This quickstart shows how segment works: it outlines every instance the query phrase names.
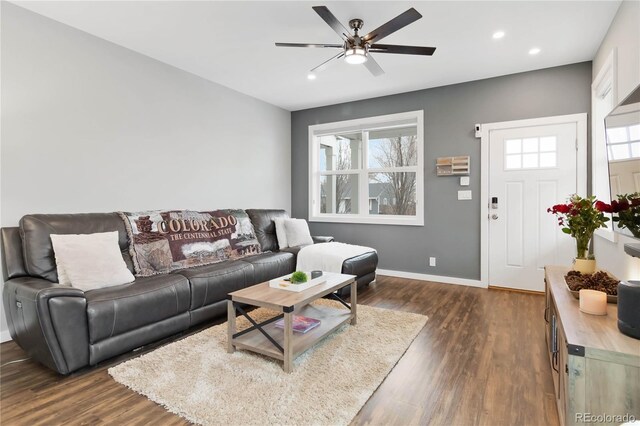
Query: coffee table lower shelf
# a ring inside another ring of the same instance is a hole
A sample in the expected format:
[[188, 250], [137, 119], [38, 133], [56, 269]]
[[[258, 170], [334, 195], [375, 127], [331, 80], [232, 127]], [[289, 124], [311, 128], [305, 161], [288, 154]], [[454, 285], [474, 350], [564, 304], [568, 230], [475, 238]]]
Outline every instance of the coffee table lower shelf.
[[[294, 314], [317, 319], [321, 321], [320, 325], [304, 334], [293, 332], [293, 356], [294, 358], [308, 349], [321, 339], [352, 319], [355, 316], [349, 310], [328, 308], [319, 306], [307, 305]], [[258, 329], [233, 339], [233, 345], [238, 349], [244, 349], [259, 353], [280, 360], [284, 360], [284, 356]], [[269, 334], [274, 340], [284, 347], [284, 330], [275, 326], [275, 323], [264, 325], [263, 330]]]

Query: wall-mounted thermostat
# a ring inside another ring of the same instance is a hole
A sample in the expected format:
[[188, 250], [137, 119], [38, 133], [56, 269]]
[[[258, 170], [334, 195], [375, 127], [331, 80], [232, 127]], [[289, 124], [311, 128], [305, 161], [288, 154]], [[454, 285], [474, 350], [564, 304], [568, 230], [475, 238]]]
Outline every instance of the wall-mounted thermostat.
[[455, 157], [442, 157], [438, 158], [436, 162], [436, 166], [437, 176], [462, 175], [468, 175], [470, 172], [470, 156], [457, 156]]

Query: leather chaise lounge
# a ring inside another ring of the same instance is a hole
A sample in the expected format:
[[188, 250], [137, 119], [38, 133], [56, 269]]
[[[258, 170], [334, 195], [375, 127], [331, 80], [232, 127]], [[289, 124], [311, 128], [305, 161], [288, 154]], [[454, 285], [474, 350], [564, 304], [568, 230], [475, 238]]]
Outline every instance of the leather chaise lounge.
[[[129, 269], [133, 270], [124, 223], [117, 213], [27, 215], [21, 219], [19, 227], [2, 228], [3, 302], [11, 337], [29, 356], [61, 374], [67, 374], [166, 337], [182, 332], [193, 326], [226, 315], [226, 295], [230, 292], [295, 271], [298, 248], [278, 250], [273, 218], [287, 216], [285, 210], [247, 210], [264, 253], [236, 260], [175, 271], [169, 274], [138, 278], [133, 283], [83, 292], [76, 288], [57, 285], [58, 279], [50, 234], [85, 234], [118, 230], [121, 253]], [[374, 280], [378, 259], [375, 252], [345, 260], [342, 273], [355, 274], [359, 285], [365, 285]], [[314, 237], [315, 243], [333, 241], [332, 237]]]

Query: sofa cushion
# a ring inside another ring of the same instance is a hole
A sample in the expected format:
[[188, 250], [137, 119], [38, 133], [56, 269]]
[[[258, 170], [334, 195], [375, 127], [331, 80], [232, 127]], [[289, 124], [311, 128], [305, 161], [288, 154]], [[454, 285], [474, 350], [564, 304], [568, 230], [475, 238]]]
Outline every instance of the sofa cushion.
[[190, 290], [188, 281], [184, 276], [171, 274], [138, 279], [132, 283], [118, 286], [93, 290], [85, 292], [89, 330], [90, 343], [94, 343], [144, 326], [164, 320], [188, 311], [190, 302]]
[[87, 234], [51, 234], [51, 238], [57, 266], [58, 281], [62, 285], [70, 285], [85, 291], [131, 283], [136, 279], [128, 269], [122, 257], [118, 243], [118, 231], [112, 231], [103, 233]]
[[243, 259], [243, 262], [251, 263], [254, 268], [254, 282], [250, 284], [260, 283], [271, 279], [285, 275], [295, 271], [296, 261], [295, 255], [290, 252], [285, 251], [279, 252], [264, 253], [259, 255], [247, 257]]
[[118, 231], [119, 237], [118, 241], [120, 250], [129, 270], [133, 271], [132, 261], [128, 253], [129, 245], [124, 223], [117, 213], [89, 213], [87, 214], [37, 214], [27, 215], [22, 218], [19, 225], [23, 244], [24, 265], [29, 275], [45, 279], [54, 282], [58, 282], [54, 254], [50, 237], [51, 234], [88, 234], [113, 231]]
[[253, 266], [247, 262], [241, 261], [226, 261], [221, 263], [208, 265], [176, 271], [170, 275], [179, 275], [184, 277], [189, 280], [191, 291], [190, 306], [190, 310], [194, 310], [213, 303], [226, 299], [228, 293], [248, 286], [254, 284], [254, 276]]
[[310, 245], [314, 244], [314, 240], [312, 239], [307, 221], [304, 219], [289, 219], [284, 221], [284, 226], [287, 237], [287, 241], [289, 246], [293, 247], [297, 246]]
[[273, 219], [280, 217], [288, 218], [289, 217], [285, 210], [253, 209], [245, 210], [249, 216], [254, 227], [255, 233], [263, 251], [278, 251], [278, 243], [275, 226]]

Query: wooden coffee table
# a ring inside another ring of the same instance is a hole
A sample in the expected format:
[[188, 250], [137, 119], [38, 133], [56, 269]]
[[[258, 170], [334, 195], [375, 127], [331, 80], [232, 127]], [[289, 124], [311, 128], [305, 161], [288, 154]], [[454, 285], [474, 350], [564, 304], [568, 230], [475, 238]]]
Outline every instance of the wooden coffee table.
[[[357, 283], [354, 275], [326, 273], [327, 282], [299, 292], [294, 292], [270, 287], [268, 282], [266, 282], [233, 292], [228, 295], [228, 338], [227, 351], [232, 354], [236, 349], [247, 349], [283, 361], [284, 372], [291, 372], [293, 368], [293, 360], [300, 354], [347, 322], [355, 326], [357, 319]], [[294, 332], [292, 328], [293, 314], [321, 320], [320, 325], [304, 334]], [[267, 308], [281, 313], [271, 319], [258, 323], [241, 307], [247, 305]], [[310, 303], [327, 295], [331, 298], [342, 303], [349, 310], [310, 305]], [[238, 312], [247, 318], [252, 326], [245, 330], [237, 332], [236, 325], [236, 317]], [[351, 285], [350, 305], [335, 294], [338, 289]], [[284, 317], [284, 329], [276, 327], [274, 322]]]

